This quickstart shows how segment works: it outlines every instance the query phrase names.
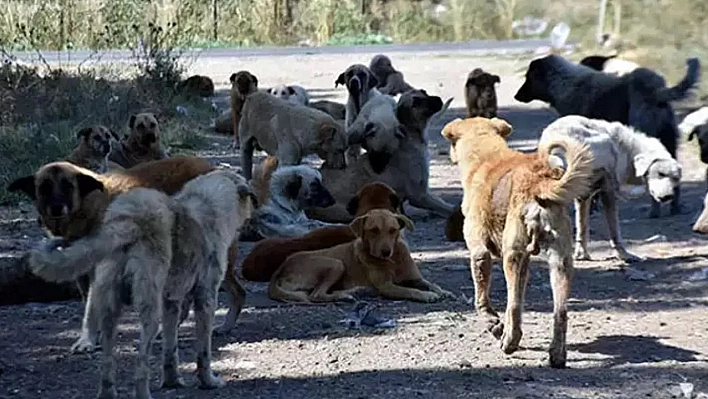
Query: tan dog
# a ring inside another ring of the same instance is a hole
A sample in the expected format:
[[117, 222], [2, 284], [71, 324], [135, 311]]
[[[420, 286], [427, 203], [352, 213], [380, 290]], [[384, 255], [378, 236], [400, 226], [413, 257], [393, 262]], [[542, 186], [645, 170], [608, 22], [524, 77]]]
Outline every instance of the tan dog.
[[353, 295], [364, 288], [374, 288], [381, 296], [391, 299], [398, 299], [425, 302], [432, 302], [440, 299], [440, 295], [434, 292], [395, 284], [396, 271], [398, 267], [393, 257], [398, 243], [402, 241], [400, 233], [403, 228], [414, 229], [413, 223], [406, 217], [383, 209], [375, 209], [355, 219], [350, 225], [357, 238], [353, 241], [322, 250], [299, 252], [288, 257], [278, 270], [272, 276], [269, 286], [269, 295], [272, 299], [287, 302], [329, 302], [343, 300], [356, 300]]
[[111, 151], [112, 146], [117, 144], [120, 140], [119, 136], [108, 128], [102, 125], [94, 125], [80, 130], [77, 134], [77, 138], [80, 140], [77, 146], [65, 160], [79, 166], [90, 170], [96, 173], [104, 173], [109, 169], [120, 169], [120, 166], [112, 162], [108, 161], [108, 156]]
[[272, 156], [277, 156], [280, 166], [296, 165], [300, 163], [303, 157], [312, 154], [317, 154], [330, 168], [339, 169], [345, 167], [345, 152], [347, 144], [343, 127], [329, 115], [316, 109], [290, 103], [263, 92], [255, 92], [248, 96], [243, 107], [243, 115], [239, 123], [239, 134], [241, 146], [241, 165], [244, 176], [250, 180], [252, 176], [252, 156], [256, 146]]
[[[456, 119], [445, 126], [441, 134], [450, 141], [459, 155], [460, 176], [464, 191], [462, 210], [464, 217], [464, 235], [470, 254], [472, 274], [475, 285], [475, 306], [478, 314], [489, 318], [492, 323], [490, 330], [495, 337], [501, 340], [501, 349], [509, 355], [517, 350], [522, 336], [521, 320], [526, 284], [528, 280], [530, 256], [544, 250], [549, 264], [554, 303], [554, 319], [553, 336], [549, 351], [551, 367], [564, 367], [566, 362], [567, 300], [570, 294], [573, 265], [572, 229], [567, 207], [574, 199], [590, 191], [593, 158], [587, 147], [574, 141], [559, 140], [541, 145], [536, 153], [526, 154], [510, 149], [504, 140], [512, 131], [512, 126], [503, 120], [477, 117], [464, 120]], [[493, 256], [502, 258], [507, 287], [507, 305], [504, 321], [500, 321], [489, 297]]]
[[258, 89], [258, 81], [257, 77], [247, 71], [239, 71], [230, 76], [231, 87], [230, 94], [231, 115], [234, 137], [234, 148], [239, 148], [240, 146], [239, 131], [238, 130], [244, 104], [247, 96], [257, 91]]
[[162, 147], [160, 140], [160, 130], [158, 122], [154, 114], [150, 113], [142, 113], [135, 115], [131, 115], [128, 122], [128, 126], [130, 130], [129, 134], [125, 137], [116, 145], [112, 148], [108, 159], [126, 169], [142, 163], [167, 158], [168, 154]]

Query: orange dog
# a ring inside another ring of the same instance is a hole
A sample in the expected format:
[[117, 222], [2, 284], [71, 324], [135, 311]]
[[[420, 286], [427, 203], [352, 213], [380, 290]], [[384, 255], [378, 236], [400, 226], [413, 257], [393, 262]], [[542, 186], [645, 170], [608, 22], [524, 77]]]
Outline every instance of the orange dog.
[[[530, 256], [545, 250], [549, 265], [554, 304], [554, 321], [553, 338], [549, 350], [551, 367], [564, 367], [566, 361], [567, 301], [570, 291], [573, 263], [572, 228], [566, 205], [589, 191], [593, 160], [589, 149], [580, 143], [561, 140], [542, 144], [536, 153], [526, 154], [510, 149], [504, 139], [513, 131], [510, 125], [502, 119], [477, 117], [463, 120], [458, 119], [446, 124], [441, 134], [450, 141], [457, 154], [464, 193], [462, 208], [464, 216], [464, 235], [470, 254], [471, 266], [475, 287], [475, 304], [478, 314], [489, 317], [493, 324], [491, 331], [496, 338], [501, 340], [503, 352], [510, 354], [517, 350], [522, 336], [521, 318], [526, 285], [528, 280]], [[508, 291], [506, 313], [503, 323], [492, 307], [489, 296], [492, 265], [491, 256], [501, 257]]]

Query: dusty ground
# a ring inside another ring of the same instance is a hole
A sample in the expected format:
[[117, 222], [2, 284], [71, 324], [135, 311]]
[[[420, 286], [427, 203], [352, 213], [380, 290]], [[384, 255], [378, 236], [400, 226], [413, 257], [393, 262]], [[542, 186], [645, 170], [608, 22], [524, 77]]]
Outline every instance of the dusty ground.
[[[708, 280], [691, 277], [708, 266], [706, 239], [691, 233], [690, 226], [703, 201], [703, 169], [693, 149], [683, 146], [681, 156], [684, 167], [684, 215], [646, 220], [647, 200], [638, 200], [621, 204], [622, 232], [630, 250], [649, 259], [625, 272], [612, 260], [578, 262], [570, 305], [568, 370], [553, 370], [544, 365], [551, 332], [551, 295], [545, 263], [536, 260], [527, 292], [522, 349], [510, 356], [503, 355], [465, 299], [473, 294], [464, 245], [446, 242], [443, 237], [444, 220], [412, 209], [416, 230], [406, 236], [423, 272], [431, 280], [458, 294], [460, 299], [425, 305], [379, 300], [379, 314], [396, 320], [395, 329], [350, 331], [339, 323], [347, 305], [289, 306], [267, 300], [264, 284], [250, 282], [248, 302], [234, 333], [215, 339], [215, 368], [229, 383], [220, 391], [183, 390], [158, 391], [158, 358], [154, 358], [154, 398], [385, 398], [404, 397], [437, 398], [668, 398], [678, 394], [678, 383], [694, 383], [694, 394], [708, 391]], [[98, 377], [96, 355], [71, 355], [68, 349], [79, 333], [81, 303], [71, 302], [0, 307], [0, 398], [81, 398], [94, 396]], [[523, 148], [533, 147], [541, 129], [555, 117], [541, 105], [523, 106], [512, 100], [525, 62], [513, 59], [481, 59], [458, 53], [454, 54], [392, 54], [393, 62], [413, 85], [446, 98], [455, 95], [454, 108], [429, 131], [433, 151], [430, 187], [449, 201], [457, 204], [462, 194], [456, 168], [449, 164], [438, 132], [443, 123], [461, 114], [463, 82], [467, 72], [478, 65], [503, 76], [499, 92], [502, 116], [516, 127], [510, 143]], [[257, 75], [264, 86], [280, 83], [300, 83], [313, 90], [314, 97], [344, 99], [344, 89], [333, 90], [335, 77], [351, 62], [369, 63], [370, 54], [365, 56], [252, 58], [196, 63], [193, 70], [212, 76], [218, 84], [225, 84], [231, 72], [247, 68]], [[132, 393], [133, 360], [135, 353], [136, 327], [133, 313], [124, 316], [120, 341], [119, 381], [121, 398]], [[192, 318], [180, 331], [183, 371], [194, 371]], [[594, 216], [591, 253], [597, 260], [609, 256], [603, 219]], [[4, 239], [41, 235], [31, 222], [4, 232]], [[214, 150], [207, 155], [235, 164], [233, 155], [223, 150], [228, 140], [214, 135]], [[493, 299], [501, 310], [505, 300], [503, 274], [495, 267]], [[242, 257], [253, 245], [246, 242], [242, 247]]]

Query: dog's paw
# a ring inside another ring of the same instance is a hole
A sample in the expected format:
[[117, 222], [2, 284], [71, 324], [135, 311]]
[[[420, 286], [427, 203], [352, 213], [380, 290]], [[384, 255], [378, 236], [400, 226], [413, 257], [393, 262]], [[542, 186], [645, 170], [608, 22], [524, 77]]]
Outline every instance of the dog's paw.
[[72, 353], [90, 353], [96, 351], [96, 346], [92, 340], [87, 337], [82, 336], [72, 345], [71, 350]]
[[422, 291], [420, 295], [420, 300], [423, 302], [429, 303], [438, 301], [441, 299], [441, 295], [438, 294], [434, 292], [428, 291]]
[[201, 389], [208, 390], [221, 388], [225, 386], [226, 382], [220, 377], [216, 375], [212, 372], [209, 372], [199, 377], [200, 382], [199, 387]]
[[512, 329], [510, 328], [508, 329], [504, 329], [501, 339], [500, 348], [505, 354], [509, 355], [515, 352], [519, 349], [519, 343], [522, 337], [522, 333], [520, 330], [512, 331], [507, 331]]
[[489, 319], [488, 322], [486, 330], [490, 333], [491, 333], [494, 338], [498, 340], [502, 338], [504, 331], [504, 323], [500, 322], [502, 321], [498, 319]]
[[576, 261], [577, 260], [591, 261], [592, 259], [589, 254], [586, 250], [579, 246], [575, 249], [573, 257]]
[[561, 348], [549, 348], [549, 364], [551, 368], [561, 369], [566, 367], [567, 351], [564, 344]]
[[441, 299], [458, 299], [458, 296], [452, 292], [447, 290], [441, 289], [438, 293], [441, 297]]
[[626, 264], [629, 264], [643, 261], [645, 260], [644, 258], [626, 251], [625, 249], [619, 250], [619, 249], [615, 251], [615, 257], [620, 260]]
[[161, 389], [175, 389], [184, 388], [187, 386], [183, 378], [178, 375], [167, 378], [165, 378], [161, 385]]
[[117, 398], [117, 391], [115, 387], [116, 386], [112, 386], [107, 388], [101, 387], [99, 387], [99, 391], [97, 395], [96, 394], [96, 399], [112, 399]]

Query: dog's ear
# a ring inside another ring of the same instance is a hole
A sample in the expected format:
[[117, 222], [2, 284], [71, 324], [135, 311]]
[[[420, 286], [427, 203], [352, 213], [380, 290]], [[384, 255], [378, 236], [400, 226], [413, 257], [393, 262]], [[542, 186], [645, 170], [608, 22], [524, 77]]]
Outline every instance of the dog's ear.
[[403, 205], [399, 198], [397, 194], [393, 193], [389, 193], [389, 200], [392, 207], [394, 211], [398, 213], [403, 214]]
[[253, 81], [254, 86], [258, 87], [258, 80], [256, 76], [249, 73], [252, 83]]
[[86, 138], [91, 134], [92, 130], [92, 128], [91, 127], [87, 127], [78, 131], [76, 135], [77, 139], [83, 138], [81, 137]]
[[502, 119], [494, 117], [490, 119], [496, 130], [498, 134], [504, 138], [510, 135], [513, 131], [513, 127], [509, 123]]
[[493, 85], [495, 83], [500, 83], [500, 77], [497, 75], [492, 74], [491, 77], [492, 77], [492, 81]]
[[345, 73], [341, 73], [335, 81], [335, 88], [339, 87], [337, 86], [340, 85], [346, 85], [346, 78]]
[[289, 181], [285, 187], [285, 192], [289, 199], [293, 199], [297, 198], [302, 185], [302, 176], [298, 175], [294, 175], [292, 179]]
[[237, 75], [236, 73], [232, 73], [232, 74], [229, 79], [229, 81], [233, 84], [235, 80]]
[[379, 82], [375, 75], [369, 69], [368, 71], [368, 90], [370, 90], [375, 88], [378, 86]]
[[136, 120], [136, 116], [137, 115], [133, 114], [131, 116], [130, 114], [128, 125], [131, 130], [134, 129], [135, 124]]
[[640, 153], [634, 157], [633, 162], [635, 169], [635, 177], [641, 177], [645, 175], [650, 167], [656, 159], [647, 155], [647, 154]]
[[319, 136], [322, 141], [326, 141], [332, 139], [335, 135], [337, 131], [337, 127], [331, 125], [327, 123], [323, 123], [320, 128], [319, 132]]
[[353, 216], [356, 215], [358, 209], [359, 203], [359, 196], [357, 195], [353, 197], [352, 197], [346, 206], [346, 209], [349, 214]]
[[293, 87], [291, 86], [287, 86], [287, 90], [289, 95], [295, 95], [295, 91]]
[[428, 105], [431, 111], [436, 112], [441, 111], [444, 105], [442, 100], [441, 97], [437, 96], [431, 96], [427, 98]]
[[402, 229], [404, 228], [410, 231], [414, 231], [415, 227], [413, 222], [407, 217], [403, 215], [397, 213], [396, 217], [399, 223], [400, 228]]
[[36, 200], [36, 195], [35, 178], [32, 174], [28, 176], [22, 177], [15, 180], [8, 186], [7, 190], [10, 192], [14, 192], [21, 191], [28, 195], [32, 200]]
[[266, 88], [266, 93], [269, 94], [271, 94], [272, 96], [273, 92], [273, 88], [268, 88], [267, 90]]
[[458, 125], [464, 121], [460, 118], [457, 118], [445, 125], [442, 130], [441, 133], [446, 139], [454, 143], [459, 139]]
[[78, 174], [76, 177], [79, 193], [80, 197], [82, 198], [86, 196], [90, 193], [95, 190], [104, 191], [104, 187], [103, 183], [88, 175], [82, 174]]
[[361, 216], [356, 218], [349, 224], [350, 228], [357, 238], [358, 237], [362, 237], [364, 232], [364, 228], [365, 222], [368, 217], [368, 215], [363, 215]]

